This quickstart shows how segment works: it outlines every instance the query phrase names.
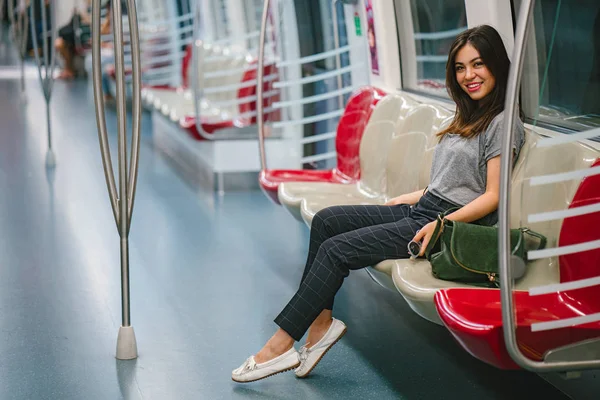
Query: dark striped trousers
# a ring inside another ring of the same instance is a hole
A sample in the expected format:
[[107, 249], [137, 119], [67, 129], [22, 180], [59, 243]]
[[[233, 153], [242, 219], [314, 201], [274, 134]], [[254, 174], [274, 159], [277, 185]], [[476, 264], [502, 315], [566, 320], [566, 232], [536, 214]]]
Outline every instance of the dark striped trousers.
[[332, 310], [335, 295], [351, 270], [361, 269], [388, 259], [409, 258], [407, 246], [418, 230], [428, 223], [436, 219], [437, 215], [457, 206], [427, 192], [414, 207], [404, 204], [393, 206], [334, 206], [319, 211], [313, 218], [310, 235], [309, 253], [299, 289], [274, 321], [278, 325], [297, 341], [301, 339], [312, 323], [324, 309]]

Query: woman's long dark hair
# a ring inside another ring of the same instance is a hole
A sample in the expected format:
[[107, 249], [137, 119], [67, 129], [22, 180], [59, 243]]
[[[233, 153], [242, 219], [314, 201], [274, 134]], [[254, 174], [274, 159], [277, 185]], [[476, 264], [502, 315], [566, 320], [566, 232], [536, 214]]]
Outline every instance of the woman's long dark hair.
[[[446, 68], [446, 82], [448, 93], [455, 103], [457, 107], [454, 119], [448, 128], [437, 134], [441, 138], [448, 133], [460, 134], [465, 137], [474, 137], [485, 131], [491, 122], [504, 108], [510, 62], [502, 38], [494, 28], [488, 25], [482, 25], [463, 32], [457, 37], [450, 50]], [[486, 97], [478, 101], [473, 100], [461, 87], [456, 78], [455, 65], [456, 55], [466, 44], [470, 44], [478, 51], [483, 62], [495, 79], [495, 87]]]

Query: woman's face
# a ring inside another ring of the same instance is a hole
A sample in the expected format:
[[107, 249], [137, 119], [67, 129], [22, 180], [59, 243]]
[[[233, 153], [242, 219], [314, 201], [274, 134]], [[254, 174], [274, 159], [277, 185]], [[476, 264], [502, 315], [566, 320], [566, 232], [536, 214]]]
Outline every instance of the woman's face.
[[457, 52], [454, 64], [457, 81], [461, 88], [475, 101], [481, 100], [493, 91], [496, 82], [495, 78], [486, 66], [481, 58], [479, 53], [472, 45], [468, 43]]

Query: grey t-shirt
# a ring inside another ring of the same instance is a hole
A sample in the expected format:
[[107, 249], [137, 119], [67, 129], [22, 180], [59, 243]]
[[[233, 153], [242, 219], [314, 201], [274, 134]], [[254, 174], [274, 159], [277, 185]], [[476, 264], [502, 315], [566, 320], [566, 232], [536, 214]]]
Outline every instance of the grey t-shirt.
[[[435, 147], [428, 190], [433, 194], [452, 203], [462, 206], [466, 205], [485, 193], [487, 181], [487, 161], [501, 154], [502, 129], [504, 118], [504, 110], [494, 118], [485, 132], [473, 138], [466, 138], [457, 134], [447, 134]], [[521, 119], [515, 118], [513, 149], [517, 158], [524, 141], [524, 127]]]

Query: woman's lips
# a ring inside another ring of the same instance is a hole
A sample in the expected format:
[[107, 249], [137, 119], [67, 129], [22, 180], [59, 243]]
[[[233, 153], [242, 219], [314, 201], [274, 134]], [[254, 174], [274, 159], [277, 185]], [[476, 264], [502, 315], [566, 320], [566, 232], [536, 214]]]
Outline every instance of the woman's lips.
[[483, 83], [474, 83], [470, 84], [467, 84], [466, 86], [468, 91], [471, 92], [475, 92], [479, 90], [481, 88], [482, 84]]

